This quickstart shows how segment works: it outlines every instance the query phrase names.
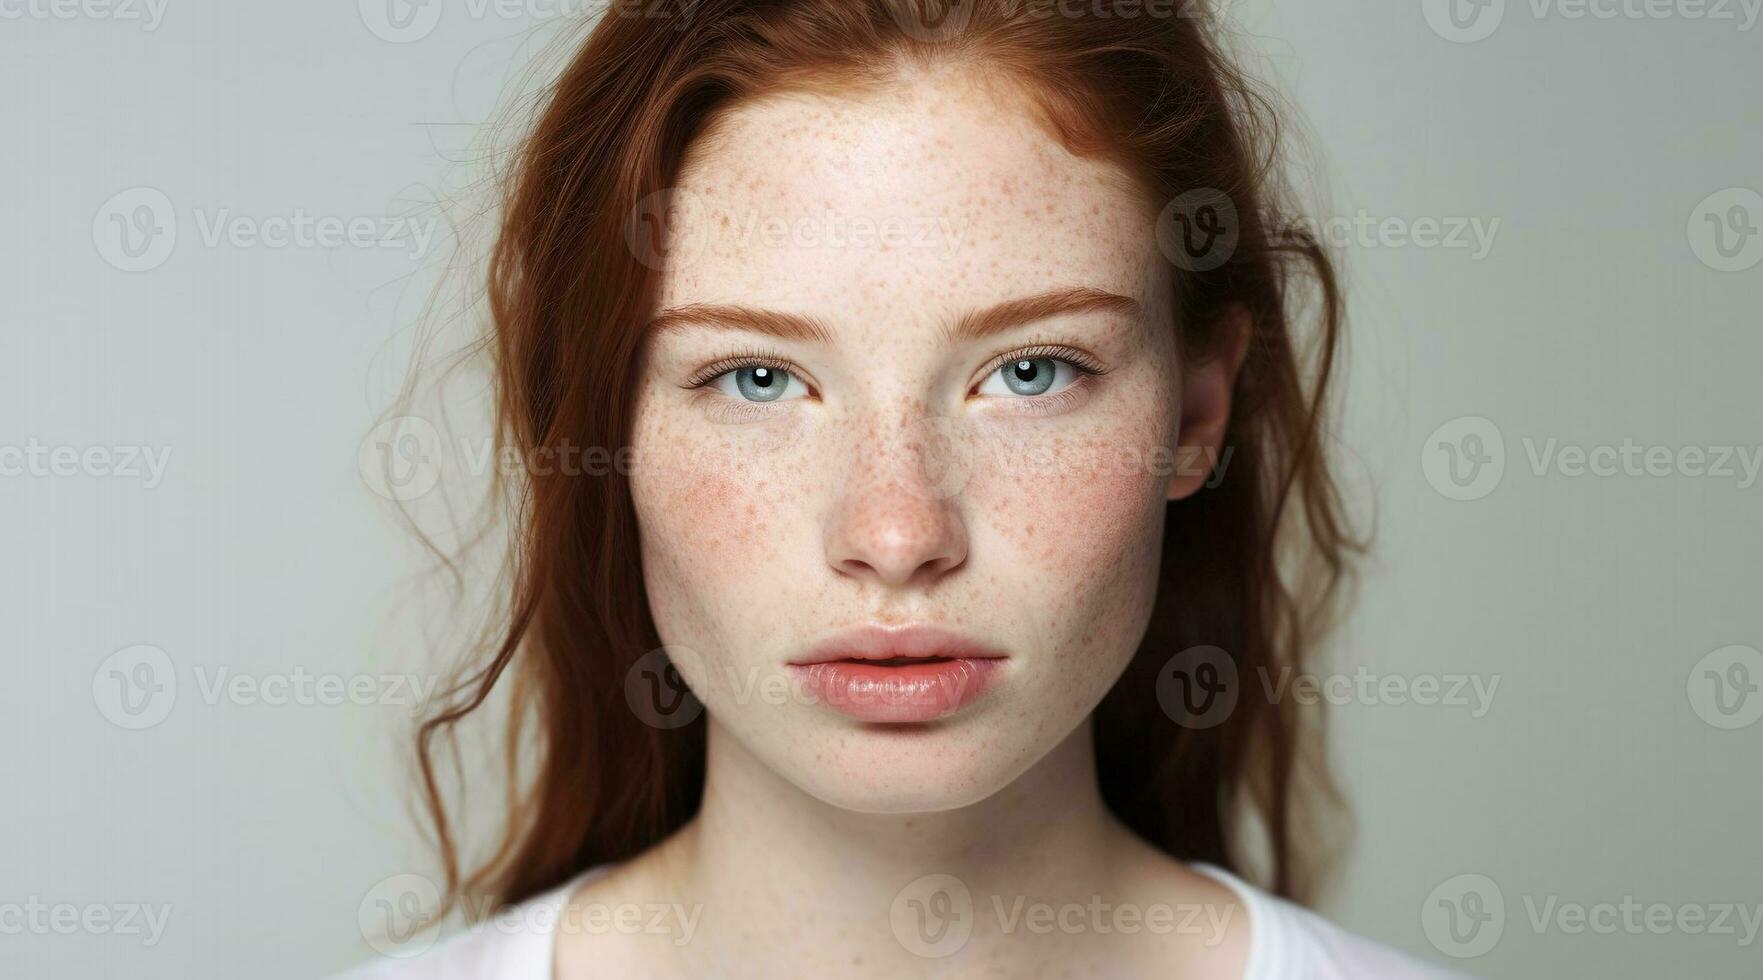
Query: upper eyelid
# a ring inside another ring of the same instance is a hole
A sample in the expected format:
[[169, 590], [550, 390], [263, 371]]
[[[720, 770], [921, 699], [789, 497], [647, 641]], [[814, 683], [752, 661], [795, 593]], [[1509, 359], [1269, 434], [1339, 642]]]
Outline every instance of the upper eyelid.
[[1081, 348], [1061, 343], [1035, 343], [1017, 347], [994, 356], [976, 376], [976, 384], [992, 373], [1014, 361], [1047, 358], [1063, 360], [1085, 374], [1104, 375], [1109, 369], [1096, 356]]
[[694, 371], [682, 386], [688, 388], [701, 388], [720, 377], [732, 371], [747, 367], [767, 367], [794, 375], [807, 384], [810, 380], [808, 375], [787, 358], [766, 352], [752, 351], [720, 358]]

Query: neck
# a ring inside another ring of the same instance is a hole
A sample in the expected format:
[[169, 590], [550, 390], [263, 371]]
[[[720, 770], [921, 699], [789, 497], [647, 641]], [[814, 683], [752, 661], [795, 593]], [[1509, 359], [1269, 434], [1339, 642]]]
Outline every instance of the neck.
[[766, 953], [796, 957], [832, 954], [825, 950], [783, 950], [792, 939], [824, 947], [827, 935], [838, 935], [836, 962], [926, 967], [930, 962], [900, 939], [891, 920], [919, 896], [901, 893], [926, 875], [952, 875], [971, 893], [973, 930], [963, 949], [1000, 964], [1025, 948], [1000, 934], [997, 911], [1020, 901], [1062, 900], [1109, 891], [1107, 880], [1127, 832], [1105, 807], [1098, 788], [1090, 730], [1086, 723], [1006, 788], [977, 803], [939, 812], [891, 814], [858, 813], [825, 803], [779, 777], [712, 721], [709, 734], [705, 789], [700, 813], [673, 841], [675, 877], [682, 892], [704, 897], [705, 928], [729, 936], [763, 936]]

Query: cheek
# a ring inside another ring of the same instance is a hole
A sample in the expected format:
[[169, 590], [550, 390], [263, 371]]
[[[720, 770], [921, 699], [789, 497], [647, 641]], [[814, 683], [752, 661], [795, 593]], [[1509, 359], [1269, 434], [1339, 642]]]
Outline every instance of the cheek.
[[1018, 546], [1029, 563], [1043, 574], [1049, 575], [1074, 588], [1086, 584], [1079, 579], [1098, 574], [1124, 557], [1131, 542], [1141, 539], [1152, 512], [1149, 506], [1154, 496], [1143, 474], [1118, 471], [1105, 459], [1098, 461], [1094, 472], [1085, 472], [1073, 467], [1059, 470], [1029, 486], [1018, 486], [1008, 506], [1025, 510]]
[[1023, 464], [1010, 466], [989, 482], [987, 507], [995, 528], [1024, 566], [1069, 588], [1101, 584], [1087, 579], [1109, 575], [1111, 569], [1157, 551], [1145, 546], [1162, 515], [1167, 477], [1157, 474], [1156, 446], [1164, 434], [1152, 425], [1100, 424], [1080, 433], [1040, 438], [1024, 454]]
[[789, 519], [798, 493], [787, 477], [792, 464], [784, 454], [757, 446], [758, 432], [719, 433], [705, 431], [688, 420], [644, 419], [634, 441], [640, 467], [632, 476], [631, 489], [638, 522], [645, 576], [657, 626], [686, 644], [688, 631], [703, 644], [728, 642], [727, 631], [753, 603], [755, 594], [773, 584], [786, 555], [780, 532], [802, 522]]
[[642, 554], [654, 599], [670, 606], [691, 596], [701, 600], [714, 596], [727, 587], [723, 582], [735, 556], [749, 547], [758, 519], [751, 495], [727, 471], [719, 467], [682, 466], [670, 460], [658, 460], [633, 479], [632, 490], [642, 543]]
[[769, 492], [769, 480], [762, 478], [744, 480], [728, 467], [713, 463], [704, 469], [682, 469], [673, 480], [679, 488], [678, 497], [670, 502], [678, 529], [677, 536], [696, 544], [699, 553], [718, 560], [711, 567], [720, 567], [744, 554], [752, 561], [754, 546], [764, 539], [769, 530], [769, 507], [761, 508]]
[[1007, 467], [987, 481], [981, 506], [1015, 587], [1035, 600], [1037, 618], [1052, 633], [1069, 639], [1058, 646], [1081, 657], [1129, 655], [1149, 616], [1155, 593], [1166, 503], [1167, 475], [1159, 475], [1156, 448], [1170, 434], [1167, 426], [1120, 417], [1096, 422], [1083, 430], [1036, 439], [1035, 459], [1024, 467]]
[[739, 669], [727, 652], [740, 647], [730, 629], [728, 612], [742, 604], [741, 566], [733, 557], [745, 546], [738, 540], [750, 534], [749, 522], [737, 518], [751, 503], [738, 480], [719, 467], [681, 466], [673, 451], [693, 448], [676, 442], [647, 441], [640, 437], [635, 442], [642, 465], [632, 476], [631, 487], [641, 543], [640, 552], [651, 617], [662, 642], [674, 648], [673, 660], [689, 684], [703, 697], [727, 684]]

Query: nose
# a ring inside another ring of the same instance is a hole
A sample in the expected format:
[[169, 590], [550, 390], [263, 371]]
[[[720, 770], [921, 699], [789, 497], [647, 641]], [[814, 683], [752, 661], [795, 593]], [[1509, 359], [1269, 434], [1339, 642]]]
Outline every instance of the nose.
[[936, 460], [925, 460], [925, 447], [912, 438], [895, 438], [882, 451], [859, 449], [846, 469], [844, 491], [826, 528], [825, 548], [829, 565], [842, 575], [895, 588], [911, 585], [930, 586], [962, 566], [967, 559], [968, 535], [953, 486], [938, 479]]

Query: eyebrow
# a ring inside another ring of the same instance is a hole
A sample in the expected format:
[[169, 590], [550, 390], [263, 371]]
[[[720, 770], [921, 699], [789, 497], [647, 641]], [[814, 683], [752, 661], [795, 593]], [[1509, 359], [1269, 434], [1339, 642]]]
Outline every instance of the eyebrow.
[[[951, 326], [943, 327], [944, 340], [953, 343], [976, 341], [1022, 325], [1057, 316], [1093, 312], [1111, 312], [1142, 318], [1143, 306], [1129, 297], [1089, 287], [1060, 287], [1029, 296], [1004, 301], [982, 310], [966, 313]], [[660, 331], [690, 326], [748, 330], [782, 339], [829, 343], [834, 335], [823, 322], [814, 317], [728, 304], [688, 304], [663, 311], [649, 322], [649, 330]]]

